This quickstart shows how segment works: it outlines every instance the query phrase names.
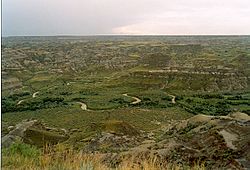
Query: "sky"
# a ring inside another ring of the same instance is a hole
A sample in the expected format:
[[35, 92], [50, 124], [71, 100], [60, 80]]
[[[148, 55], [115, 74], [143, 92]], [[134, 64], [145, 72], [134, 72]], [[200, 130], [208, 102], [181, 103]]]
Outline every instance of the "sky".
[[250, 34], [250, 0], [2, 0], [2, 36], [14, 36], [35, 35], [39, 36], [64, 35], [94, 35], [113, 34], [146, 35], [182, 35], [229, 34]]

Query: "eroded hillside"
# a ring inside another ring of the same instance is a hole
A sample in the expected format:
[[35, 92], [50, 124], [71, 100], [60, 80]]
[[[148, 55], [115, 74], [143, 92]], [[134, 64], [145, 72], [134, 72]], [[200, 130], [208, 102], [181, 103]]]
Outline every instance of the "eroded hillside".
[[[99, 39], [95, 39], [90, 37], [68, 38], [53, 37], [45, 39], [37, 37], [31, 38], [9, 38], [3, 39], [2, 58], [2, 73], [4, 80], [4, 89], [15, 87], [19, 88], [22, 82], [40, 73], [54, 74], [58, 75], [63, 74], [81, 74], [82, 72], [91, 74], [98, 74], [103, 71], [108, 71], [117, 72], [126, 71], [130, 78], [137, 79], [138, 74], [147, 77], [151, 76], [158, 80], [168, 88], [174, 89], [183, 90], [183, 86], [193, 90], [228, 90], [247, 89], [249, 82], [249, 37], [195, 37], [191, 39], [188, 37], [164, 37], [166, 38], [150, 37], [146, 38], [140, 37], [132, 37], [125, 40], [122, 38], [103, 37]], [[199, 85], [192, 85], [193, 80]], [[205, 88], [202, 83], [207, 83]], [[204, 77], [200, 80], [198, 77]]]

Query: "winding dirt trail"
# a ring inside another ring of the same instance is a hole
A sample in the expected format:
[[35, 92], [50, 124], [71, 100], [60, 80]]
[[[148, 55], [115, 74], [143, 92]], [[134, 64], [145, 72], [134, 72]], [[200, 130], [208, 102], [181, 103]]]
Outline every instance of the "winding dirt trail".
[[164, 91], [165, 94], [171, 97], [172, 97], [171, 103], [172, 102], [174, 105], [176, 103], [175, 98], [176, 100], [176, 96], [169, 94], [165, 92]]
[[75, 102], [81, 105], [81, 109], [83, 110], [87, 110], [87, 105], [85, 103], [79, 102]]
[[[39, 92], [38, 91], [32, 94], [32, 98], [38, 97], [37, 96], [37, 95]], [[18, 101], [17, 105], [20, 105], [25, 99]]]
[[168, 94], [171, 98], [172, 96], [172, 103], [175, 104], [177, 102], [175, 100], [176, 96], [169, 94]]
[[19, 105], [25, 100], [21, 100], [16, 104]]
[[131, 102], [131, 104], [137, 104], [141, 102], [141, 99], [138, 98], [133, 96], [129, 96], [128, 94], [123, 94], [123, 96], [130, 97], [134, 99], [136, 101]]
[[35, 98], [39, 92], [38, 90], [37, 92], [33, 93], [32, 97]]
[[[40, 92], [38, 91], [32, 94], [32, 98], [34, 98], [38, 96], [36, 95]], [[18, 101], [17, 105], [19, 105], [25, 100], [27, 99], [23, 99], [23, 100]]]

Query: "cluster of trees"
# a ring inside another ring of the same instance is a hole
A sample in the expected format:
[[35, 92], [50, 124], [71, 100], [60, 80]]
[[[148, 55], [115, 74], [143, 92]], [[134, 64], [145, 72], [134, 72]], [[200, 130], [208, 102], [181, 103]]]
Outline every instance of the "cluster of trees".
[[9, 97], [4, 97], [2, 100], [2, 113], [11, 112], [24, 111], [33, 110], [33, 111], [35, 110], [47, 108], [53, 108], [67, 105], [67, 104], [64, 100], [64, 98], [58, 97], [52, 98], [54, 97], [47, 97], [40, 100], [30, 101], [25, 101], [18, 105], [16, 104], [18, 103], [11, 98]]
[[[146, 107], [162, 108], [172, 107], [174, 105], [170, 102], [168, 101], [171, 101], [172, 97], [171, 99], [167, 97], [165, 98], [163, 98], [163, 101], [155, 100], [152, 99], [148, 97], [144, 97], [140, 98], [143, 100], [141, 102], [137, 104], [137, 106]], [[165, 102], [164, 100], [165, 99]], [[166, 102], [167, 101], [169, 102]]]
[[185, 98], [183, 96], [179, 95], [177, 95], [175, 99], [176, 101], [183, 100]]
[[234, 101], [236, 102], [230, 101], [226, 101], [227, 104], [234, 105], [246, 105], [250, 106], [250, 101], [248, 100], [241, 100], [239, 101]]
[[18, 100], [20, 100], [20, 98], [30, 95], [30, 92], [22, 92], [20, 93], [16, 93], [11, 95], [7, 97], [2, 97], [2, 102], [1, 100], [2, 104], [1, 106], [2, 110], [2, 113], [9, 112], [13, 110], [14, 110], [14, 109], [16, 106]]
[[[241, 95], [237, 95], [231, 96], [226, 98], [224, 95], [220, 94], [194, 94], [196, 95], [192, 95], [192, 97], [196, 97], [204, 99], [220, 99], [235, 100], [248, 100], [245, 98]], [[224, 94], [227, 95], [232, 95], [230, 94]]]
[[230, 113], [231, 111], [232, 113], [232, 110], [229, 104], [226, 103], [228, 102], [222, 101], [220, 102], [219, 102], [215, 105], [216, 109], [215, 115], [226, 115]]
[[127, 101], [122, 98], [116, 98], [109, 101], [109, 102], [123, 105], [129, 105], [130, 102]]
[[[234, 95], [230, 93], [228, 94], [224, 94], [224, 95], [220, 94], [197, 94], [193, 95], [189, 98], [185, 98], [183, 101], [183, 99], [178, 102], [178, 105], [183, 108], [187, 111], [196, 114], [203, 113], [201, 114], [218, 115], [226, 115], [231, 112], [235, 109], [235, 106], [243, 105], [248, 106], [250, 106], [250, 102], [248, 98], [243, 96], [239, 94], [235, 95]], [[243, 112], [249, 114], [249, 110], [247, 109], [240, 110]], [[221, 99], [216, 101], [219, 101], [215, 103], [215, 101], [213, 100], [208, 100], [211, 99]], [[205, 99], [206, 100], [201, 100], [197, 98]], [[229, 97], [225, 96], [225, 95], [230, 95]]]
[[15, 100], [11, 99], [13, 98], [7, 97], [3, 97], [2, 100], [2, 106], [1, 104], [2, 113], [9, 112], [13, 111], [16, 106], [16, 104]]
[[218, 99], [224, 99], [224, 96], [220, 94], [196, 94], [192, 96], [195, 97], [196, 97], [204, 99], [213, 99], [211, 98]]
[[7, 97], [15, 101], [16, 100], [20, 99], [19, 98], [31, 95], [30, 92], [23, 92], [19, 93], [16, 93], [9, 96]]
[[161, 98], [161, 100], [168, 101], [172, 101], [172, 97], [170, 96], [165, 96]]
[[242, 100], [244, 98], [240, 95], [234, 95], [236, 96], [229, 97], [226, 99], [231, 100]]
[[216, 115], [226, 115], [232, 111], [231, 107], [230, 106], [227, 102], [228, 101], [220, 101], [216, 103], [211, 103], [208, 101], [199, 101], [194, 102], [194, 100], [189, 98], [185, 100], [185, 103], [182, 102], [178, 104], [189, 112], [191, 112], [195, 114], [199, 114]]

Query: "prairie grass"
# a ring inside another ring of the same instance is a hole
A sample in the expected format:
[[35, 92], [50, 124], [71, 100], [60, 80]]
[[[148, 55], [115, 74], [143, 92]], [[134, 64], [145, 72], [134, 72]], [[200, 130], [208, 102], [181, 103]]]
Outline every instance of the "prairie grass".
[[202, 165], [196, 165], [192, 167], [184, 167], [177, 164], [163, 164], [158, 161], [156, 157], [151, 159], [139, 160], [133, 157], [122, 160], [122, 162], [115, 166], [111, 166], [106, 159], [105, 161], [105, 155], [101, 154], [84, 154], [66, 147], [63, 145], [58, 145], [55, 147], [50, 147], [46, 146], [41, 150], [38, 149], [32, 146], [20, 143], [18, 143], [11, 146], [10, 148], [2, 150], [2, 169], [5, 170], [174, 170], [187, 169], [202, 170], [206, 168]]

